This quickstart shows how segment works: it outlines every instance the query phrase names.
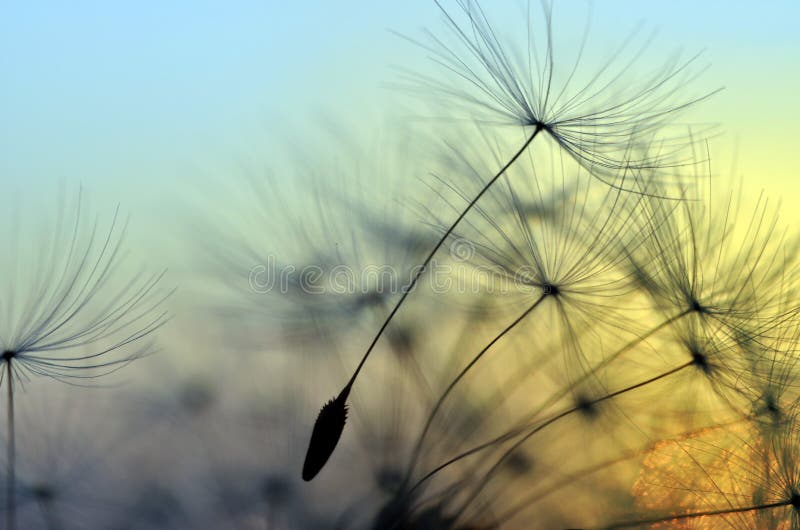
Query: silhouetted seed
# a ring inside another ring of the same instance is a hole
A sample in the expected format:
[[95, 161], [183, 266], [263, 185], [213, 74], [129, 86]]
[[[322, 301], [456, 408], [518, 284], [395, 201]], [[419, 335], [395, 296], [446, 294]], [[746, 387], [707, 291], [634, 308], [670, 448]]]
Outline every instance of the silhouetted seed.
[[598, 412], [594, 402], [586, 396], [581, 395], [576, 398], [575, 402], [575, 406], [576, 410], [585, 416], [591, 419], [595, 418], [597, 416]]
[[517, 475], [524, 475], [531, 472], [533, 468], [533, 463], [531, 459], [525, 455], [518, 452], [513, 452], [506, 461], [505, 464], [509, 469], [512, 472]]
[[774, 423], [778, 423], [782, 421], [783, 414], [775, 396], [771, 394], [767, 394], [762, 397], [764, 404], [758, 412], [764, 413], [769, 416], [770, 420]]
[[800, 510], [800, 493], [793, 491], [791, 496], [790, 499], [790, 503], [792, 507], [796, 510]]
[[542, 290], [544, 295], [553, 296], [558, 296], [560, 293], [559, 287], [556, 285], [547, 283], [542, 286]]
[[690, 303], [690, 309], [691, 311], [699, 314], [703, 314], [707, 313], [707, 309], [702, 305], [696, 299], [692, 299]]
[[711, 367], [708, 362], [706, 355], [701, 352], [694, 349], [690, 352], [692, 357], [694, 366], [698, 367], [702, 371], [707, 374], [711, 371]]
[[302, 472], [302, 478], [306, 481], [312, 480], [324, 466], [333, 452], [342, 434], [347, 418], [347, 411], [346, 400], [349, 394], [350, 387], [348, 386], [335, 398], [327, 402], [322, 408], [314, 425]]
[[7, 350], [3, 351], [2, 356], [3, 361], [7, 362], [16, 357], [17, 353], [14, 351], [10, 350]]

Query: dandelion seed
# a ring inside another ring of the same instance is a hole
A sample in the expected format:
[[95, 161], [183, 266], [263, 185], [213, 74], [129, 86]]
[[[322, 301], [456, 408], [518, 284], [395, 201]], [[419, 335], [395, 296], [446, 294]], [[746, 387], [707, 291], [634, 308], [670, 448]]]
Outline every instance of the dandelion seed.
[[164, 273], [149, 275], [136, 274], [121, 280], [116, 269], [121, 258], [124, 227], [120, 227], [117, 207], [106, 235], [99, 234], [97, 222], [87, 224], [82, 211], [82, 193], [79, 193], [74, 204], [74, 219], [67, 225], [66, 203], [56, 214], [56, 224], [41, 240], [33, 238], [35, 246], [28, 256], [21, 247], [13, 248], [5, 255], [6, 279], [0, 326], [0, 348], [4, 367], [0, 383], [6, 385], [8, 409], [7, 529], [13, 530], [15, 523], [14, 495], [15, 461], [14, 400], [17, 386], [38, 375], [75, 385], [82, 384], [116, 371], [153, 350], [144, 340], [166, 322], [167, 314], [158, 308], [168, 295], [159, 293], [157, 287]]
[[326, 403], [321, 410], [314, 426], [303, 466], [302, 478], [307, 481], [312, 480], [324, 466], [333, 452], [343, 431], [347, 417], [347, 407], [346, 402], [349, 392], [349, 388], [343, 393]]
[[600, 65], [587, 71], [585, 57], [588, 48], [589, 19], [573, 60], [556, 58], [560, 52], [554, 29], [554, 7], [552, 2], [542, 3], [543, 20], [535, 22], [529, 2], [524, 15], [527, 24], [525, 37], [519, 46], [502, 38], [479, 3], [473, 0], [457, 0], [452, 11], [436, 2], [445, 19], [450, 36], [440, 36], [428, 31], [427, 42], [414, 42], [428, 51], [452, 79], [445, 80], [411, 74], [410, 88], [421, 90], [425, 96], [440, 94], [445, 100], [459, 103], [468, 111], [470, 120], [522, 126], [544, 131], [558, 145], [597, 177], [617, 185], [614, 172], [625, 167], [642, 169], [669, 166], [669, 158], [688, 144], [680, 135], [661, 139], [672, 144], [668, 152], [634, 159], [626, 154], [631, 138], [649, 139], [660, 130], [675, 124], [680, 113], [713, 95], [715, 91], [692, 97], [685, 96], [688, 87], [705, 68], [695, 68], [699, 55], [683, 61], [673, 57], [646, 77], [640, 74], [634, 78], [630, 73], [641, 61], [646, 45], [632, 50], [635, 34], [630, 36]]
[[[487, 197], [487, 205], [478, 207], [466, 228], [474, 245], [477, 264], [485, 264], [493, 277], [511, 284], [510, 292], [501, 289], [500, 296], [514, 301], [514, 306], [523, 308], [520, 314], [475, 355], [447, 386], [427, 418], [430, 425], [445, 400], [469, 371], [473, 370], [484, 355], [509, 333], [534, 315], [560, 324], [571, 347], [576, 348], [576, 338], [585, 321], [602, 311], [609, 313], [617, 296], [630, 289], [629, 279], [622, 268], [626, 258], [625, 244], [647, 235], [635, 232], [631, 214], [640, 195], [625, 194], [619, 189], [604, 187], [598, 194], [596, 181], [581, 175], [572, 178], [565, 176], [557, 158], [550, 172], [536, 168], [533, 164], [519, 165]], [[553, 218], [533, 219], [526, 215], [521, 204], [546, 204], [550, 196], [569, 197], [573, 199], [555, 207]], [[413, 471], [427, 433], [424, 427], [410, 462], [406, 481]], [[548, 318], [539, 309], [550, 308], [556, 316]], [[587, 402], [580, 410], [594, 411]], [[470, 167], [472, 175], [479, 175], [480, 171]], [[585, 363], [583, 356], [576, 352], [579, 362]], [[502, 213], [509, 222], [502, 222]], [[581, 350], [568, 348], [573, 353]], [[603, 318], [612, 319], [607, 313]]]

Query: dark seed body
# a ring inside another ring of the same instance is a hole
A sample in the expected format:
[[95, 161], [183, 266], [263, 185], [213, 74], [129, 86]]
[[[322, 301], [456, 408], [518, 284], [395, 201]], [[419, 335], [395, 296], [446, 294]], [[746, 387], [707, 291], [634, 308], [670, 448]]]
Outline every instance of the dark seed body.
[[324, 466], [335, 449], [343, 431], [347, 417], [347, 408], [346, 403], [347, 393], [342, 393], [337, 397], [330, 400], [322, 408], [314, 425], [302, 472], [302, 479], [309, 482], [317, 475]]

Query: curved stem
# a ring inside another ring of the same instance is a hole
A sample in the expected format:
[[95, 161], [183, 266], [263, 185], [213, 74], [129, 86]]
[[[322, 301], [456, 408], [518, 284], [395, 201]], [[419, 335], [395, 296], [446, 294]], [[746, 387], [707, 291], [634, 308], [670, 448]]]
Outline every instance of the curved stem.
[[539, 133], [545, 128], [538, 124], [534, 131], [521, 147], [506, 163], [484, 186], [481, 190], [470, 202], [440, 238], [434, 247], [417, 269], [410, 283], [383, 323], [369, 345], [350, 379], [340, 394], [346, 396], [354, 383], [364, 364], [387, 327], [412, 290], [423, 273], [427, 268], [434, 256], [466, 215], [492, 186], [525, 151]]
[[450, 383], [438, 399], [428, 417], [414, 448], [408, 468], [402, 484], [406, 485], [415, 467], [420, 454], [422, 445], [436, 415], [446, 399], [455, 387], [483, 356], [483, 355], [503, 337], [527, 317], [530, 313], [534, 311], [547, 296], [547, 294], [542, 294], [528, 307], [487, 344], [457, 375]]
[[484, 488], [496, 471], [509, 456], [532, 437], [546, 428], [560, 420], [588, 407], [592, 407], [603, 402], [643, 387], [680, 372], [685, 369], [696, 364], [694, 359], [683, 364], [642, 381], [566, 410], [552, 417], [529, 432], [505, 451], [486, 473], [473, 492], [456, 512], [455, 521], [459, 518], [470, 504]]
[[[421, 478], [409, 489], [408, 494], [412, 493], [425, 482], [444, 469], [461, 460], [495, 445], [512, 439], [531, 428], [530, 422], [526, 422], [524, 425], [476, 446], [453, 457], [436, 467]], [[606, 366], [625, 353], [661, 330], [671, 325], [692, 312], [691, 310], [686, 310], [663, 321], [643, 335], [630, 341], [611, 355], [599, 363], [584, 375], [576, 380], [573, 384], [578, 384], [584, 381], [597, 370]], [[533, 418], [568, 393], [568, 388], [555, 394], [532, 414]]]
[[15, 468], [15, 432], [14, 409], [14, 398], [11, 360], [9, 357], [6, 361], [7, 393], [7, 420], [8, 432], [7, 455], [7, 483], [6, 492], [7, 496], [6, 511], [6, 528], [9, 530], [14, 530], [16, 526], [15, 505], [15, 487], [16, 483]]
[[694, 518], [712, 516], [743, 513], [771, 509], [788, 506], [792, 504], [791, 500], [777, 502], [736, 508], [731, 508], [688, 513], [666, 516], [657, 518], [625, 521], [606, 526], [597, 530], [610, 530], [655, 524], [663, 522], [690, 519]]
[[[634, 457], [641, 456], [652, 450], [657, 442], [654, 442], [641, 449], [630, 450], [613, 459], [586, 467], [572, 473], [565, 475], [560, 479], [527, 495], [514, 505], [494, 518], [492, 525], [492, 529], [498, 529], [524, 511], [530, 509], [534, 504], [566, 487], [595, 473], [622, 462], [627, 461]], [[727, 428], [750, 420], [746, 417], [732, 421], [703, 428], [707, 429], [712, 428], [716, 430]], [[699, 430], [692, 429], [666, 440], [658, 440], [658, 442], [680, 440], [695, 435]]]

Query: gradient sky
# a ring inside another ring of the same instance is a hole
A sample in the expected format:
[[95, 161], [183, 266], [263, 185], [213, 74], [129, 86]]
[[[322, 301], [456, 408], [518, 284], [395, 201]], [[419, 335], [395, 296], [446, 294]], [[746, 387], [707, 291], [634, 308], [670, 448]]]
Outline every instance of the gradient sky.
[[[303, 129], [318, 113], [332, 111], [356, 120], [380, 110], [385, 92], [380, 83], [392, 80], [391, 65], [414, 67], [420, 51], [390, 33], [387, 28], [416, 36], [423, 27], [443, 27], [432, 0], [405, 2], [328, 1], [280, 2], [270, 0], [225, 2], [195, 1], [149, 2], [3, 2], [0, 11], [0, 123], [0, 169], [3, 181], [21, 187], [57, 182], [80, 183], [102, 195], [108, 194], [149, 216], [202, 180], [203, 175], [233, 170], [241, 157], [263, 157], [268, 164], [270, 149], [279, 149], [284, 131]], [[726, 90], [698, 111], [698, 119], [721, 123], [724, 135], [714, 140], [713, 151], [725, 171], [736, 154], [740, 174], [788, 200], [800, 198], [796, 174], [800, 81], [800, 41], [796, 25], [800, 12], [797, 2], [669, 1], [604, 0], [595, 2], [591, 42], [601, 43], [633, 28], [640, 21], [659, 30], [656, 49], [668, 53], [680, 47], [688, 53], [703, 49], [712, 67], [702, 81], [710, 88], [725, 86]], [[556, 3], [556, 15], [570, 12], [570, 0]], [[156, 197], [163, 185], [167, 195]]]

